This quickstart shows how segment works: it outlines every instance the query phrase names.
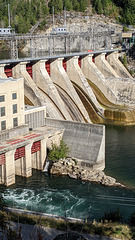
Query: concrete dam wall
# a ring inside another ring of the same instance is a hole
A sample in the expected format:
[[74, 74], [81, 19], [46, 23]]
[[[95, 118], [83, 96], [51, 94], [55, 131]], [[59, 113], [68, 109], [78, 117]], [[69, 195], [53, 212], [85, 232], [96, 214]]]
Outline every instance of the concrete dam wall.
[[47, 118], [45, 120], [45, 125], [48, 126], [64, 130], [62, 138], [69, 148], [70, 152], [69, 151], [69, 156], [73, 157], [73, 158], [81, 160], [84, 164], [88, 163], [90, 168], [94, 168], [102, 170], [105, 168], [105, 126], [82, 123], [68, 121], [58, 120]]
[[[30, 59], [23, 61], [15, 61], [8, 65], [8, 77], [10, 72], [10, 77], [17, 78], [23, 77], [25, 84], [25, 95], [26, 103], [36, 106], [46, 105], [47, 109], [47, 116], [56, 119], [63, 119], [71, 121], [87, 122], [92, 123], [109, 123], [108, 120], [120, 122], [124, 122], [127, 124], [134, 123], [134, 110], [135, 106], [134, 95], [134, 81], [123, 65], [121, 63], [118, 58], [118, 51], [104, 51], [106, 50], [97, 52], [69, 54], [65, 55], [35, 59]], [[6, 63], [0, 65], [0, 71], [3, 76], [7, 74], [7, 67]], [[111, 112], [120, 112], [120, 114], [113, 114]], [[117, 120], [116, 115], [119, 116]], [[127, 81], [123, 80], [127, 78]], [[110, 110], [111, 114], [108, 114]], [[120, 117], [124, 115], [124, 117]]]

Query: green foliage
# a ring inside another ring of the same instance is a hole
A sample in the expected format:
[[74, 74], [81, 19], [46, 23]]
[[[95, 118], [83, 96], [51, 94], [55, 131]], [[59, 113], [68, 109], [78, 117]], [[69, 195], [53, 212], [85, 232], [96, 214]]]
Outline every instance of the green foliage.
[[62, 11], [63, 9], [63, 1], [61, 0], [50, 0], [48, 5], [50, 10], [50, 13], [52, 13], [52, 9], [54, 6], [54, 13], [57, 13]]
[[7, 219], [5, 212], [4, 213], [1, 209], [0, 211], [0, 227], [3, 231], [6, 227], [5, 224], [5, 222]]
[[119, 10], [118, 7], [114, 4], [113, 0], [92, 0], [92, 5], [95, 10], [98, 14], [104, 14], [104, 15], [113, 17], [117, 18], [119, 14]]
[[63, 3], [63, 4], [67, 11], [69, 11], [73, 9], [72, 1], [70, 0], [64, 0]]
[[133, 77], [134, 73], [135, 73], [133, 69], [132, 70], [131, 68], [130, 73]]
[[124, 26], [123, 28], [123, 32], [128, 32], [129, 30], [130, 29], [126, 27], [128, 26]]
[[127, 58], [126, 53], [123, 58], [122, 57], [121, 61], [126, 68], [127, 65]]
[[116, 222], [120, 221], [122, 217], [120, 213], [119, 209], [117, 209], [114, 211], [110, 210], [109, 212], [105, 212], [104, 215], [101, 220], [106, 221], [106, 220], [109, 221]]
[[62, 139], [60, 142], [60, 145], [58, 146], [52, 143], [52, 148], [49, 152], [48, 157], [49, 160], [54, 162], [55, 161], [59, 161], [57, 160], [65, 158], [67, 157], [69, 152], [69, 148], [67, 146], [63, 141]]
[[3, 198], [1, 194], [0, 196], [0, 210], [4, 210], [3, 209], [5, 205], [4, 199]]
[[44, 30], [46, 23], [46, 19], [44, 19], [40, 24], [39, 28], [40, 30]]
[[113, 1], [121, 10], [121, 20], [124, 24], [135, 25], [135, 1], [133, 0], [122, 0], [116, 1], [118, 0], [113, 0]]

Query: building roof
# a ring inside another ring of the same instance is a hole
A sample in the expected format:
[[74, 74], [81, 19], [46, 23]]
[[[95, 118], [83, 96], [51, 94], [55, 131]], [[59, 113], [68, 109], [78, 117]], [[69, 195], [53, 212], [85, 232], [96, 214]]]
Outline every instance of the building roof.
[[6, 78], [0, 77], [0, 84], [6, 83], [10, 81], [11, 82], [12, 80], [12, 82], [21, 80], [19, 79], [13, 79], [12, 77]]
[[123, 33], [122, 34], [122, 38], [132, 38], [132, 32], [125, 32]]

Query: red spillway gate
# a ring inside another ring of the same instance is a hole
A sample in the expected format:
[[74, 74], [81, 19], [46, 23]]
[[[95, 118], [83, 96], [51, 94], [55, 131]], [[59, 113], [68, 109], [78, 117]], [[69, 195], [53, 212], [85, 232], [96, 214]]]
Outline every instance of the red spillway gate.
[[25, 156], [25, 146], [19, 148], [17, 148], [15, 153], [14, 158], [16, 160], [20, 158]]
[[66, 71], [67, 71], [67, 67], [66, 63], [67, 61], [65, 57], [63, 60], [63, 67], [65, 70]]
[[31, 150], [31, 154], [41, 150], [41, 141], [37, 141], [33, 143]]
[[7, 65], [4, 67], [4, 71], [7, 77], [12, 77], [12, 66], [11, 65]]
[[5, 153], [1, 154], [0, 155], [0, 165], [6, 164], [5, 163]]
[[49, 60], [45, 62], [45, 67], [50, 77], [51, 72], [50, 74], [50, 60]]
[[78, 63], [81, 69], [81, 57], [78, 58]]
[[26, 63], [26, 69], [29, 74], [31, 77], [32, 78], [33, 77], [32, 74], [32, 63], [28, 63], [27, 65]]

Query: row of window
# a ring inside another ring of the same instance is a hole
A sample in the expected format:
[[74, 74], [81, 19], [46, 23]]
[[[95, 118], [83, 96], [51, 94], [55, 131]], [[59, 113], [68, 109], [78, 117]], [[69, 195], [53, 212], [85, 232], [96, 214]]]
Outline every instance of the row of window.
[[[0, 98], [0, 102], [5, 102], [5, 95], [1, 95]], [[12, 93], [12, 100], [17, 99], [17, 93]]]
[[[6, 130], [6, 120], [2, 121], [1, 122], [1, 131], [4, 130]], [[18, 118], [13, 118], [13, 127], [17, 127], [18, 125]]]
[[[5, 107], [0, 107], [0, 116], [2, 117], [6, 115], [5, 111]], [[17, 104], [13, 104], [15, 105], [12, 105], [12, 110], [13, 114], [17, 113]]]

